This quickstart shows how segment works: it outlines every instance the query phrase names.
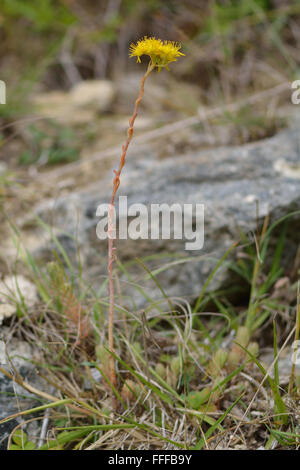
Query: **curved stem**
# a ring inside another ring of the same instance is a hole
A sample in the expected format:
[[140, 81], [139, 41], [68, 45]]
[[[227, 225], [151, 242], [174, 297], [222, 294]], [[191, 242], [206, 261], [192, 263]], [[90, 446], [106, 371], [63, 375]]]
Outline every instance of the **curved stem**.
[[[114, 352], [114, 282], [113, 278], [114, 246], [114, 236], [113, 232], [114, 230], [113, 217], [116, 193], [120, 185], [120, 178], [122, 170], [125, 164], [127, 151], [133, 136], [134, 126], [135, 121], [138, 114], [139, 107], [144, 94], [144, 87], [146, 79], [156, 66], [150, 62], [147, 70], [141, 80], [138, 98], [135, 103], [133, 114], [129, 121], [129, 126], [127, 139], [125, 143], [122, 147], [122, 152], [118, 170], [114, 170], [113, 188], [110, 202], [108, 218], [108, 264], [109, 286], [109, 321], [108, 332], [109, 348], [111, 352]], [[115, 361], [112, 355], [110, 358], [110, 379], [113, 386], [116, 387], [117, 383], [115, 369]]]

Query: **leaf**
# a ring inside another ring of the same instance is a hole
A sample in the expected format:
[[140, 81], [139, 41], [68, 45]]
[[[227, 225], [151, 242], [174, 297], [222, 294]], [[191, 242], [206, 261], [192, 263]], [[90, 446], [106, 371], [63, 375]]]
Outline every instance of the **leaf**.
[[34, 450], [36, 447], [34, 442], [30, 441], [26, 442], [26, 443], [24, 447], [24, 450]]
[[187, 397], [187, 403], [188, 407], [190, 407], [195, 410], [199, 410], [200, 406], [204, 403], [208, 401], [211, 393], [211, 389], [207, 387], [206, 386], [203, 390], [190, 392]]
[[16, 450], [18, 451], [23, 449], [18, 446], [19, 445], [14, 444], [11, 444], [8, 450], [12, 450], [16, 451]]
[[67, 432], [63, 432], [57, 435], [56, 439], [52, 441], [50, 441], [38, 449], [41, 450], [46, 450], [56, 448], [64, 445], [76, 440], [85, 435], [88, 434], [89, 430], [85, 428], [80, 428], [80, 429], [73, 431]]
[[15, 431], [12, 437], [13, 442], [22, 449], [25, 445], [27, 441], [27, 436], [25, 432], [19, 429]]
[[273, 429], [271, 429], [267, 426], [266, 426], [270, 432], [272, 436], [274, 436], [276, 440], [282, 444], [283, 445], [294, 445], [299, 442], [300, 438], [300, 434], [289, 432], [280, 431]]

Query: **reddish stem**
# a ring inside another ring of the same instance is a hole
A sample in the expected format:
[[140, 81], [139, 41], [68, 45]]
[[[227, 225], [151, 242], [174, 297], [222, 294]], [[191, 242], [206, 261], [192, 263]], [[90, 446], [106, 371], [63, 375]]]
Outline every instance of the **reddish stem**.
[[[115, 251], [114, 244], [114, 233], [113, 216], [116, 194], [120, 184], [120, 175], [125, 164], [127, 151], [133, 136], [134, 125], [136, 117], [137, 117], [140, 104], [144, 94], [144, 89], [145, 81], [154, 68], [155, 66], [150, 62], [147, 70], [141, 80], [138, 98], [136, 100], [133, 114], [129, 121], [128, 137], [125, 143], [122, 147], [122, 152], [118, 170], [114, 170], [113, 188], [110, 203], [110, 208], [108, 216], [108, 264], [109, 286], [109, 326], [108, 330], [109, 348], [111, 352], [114, 352], [114, 286], [113, 273], [114, 251]], [[117, 386], [115, 367], [115, 360], [112, 355], [110, 358], [110, 380], [113, 387]]]

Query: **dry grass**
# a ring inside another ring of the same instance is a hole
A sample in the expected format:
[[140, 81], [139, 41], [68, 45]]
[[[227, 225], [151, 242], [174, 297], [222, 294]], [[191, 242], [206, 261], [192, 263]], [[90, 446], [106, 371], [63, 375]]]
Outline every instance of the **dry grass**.
[[[248, 307], [245, 293], [241, 304], [233, 304], [224, 292], [202, 293], [193, 307], [182, 298], [168, 298], [168, 308], [163, 295], [160, 302], [148, 303], [142, 313], [129, 310], [117, 300], [115, 324], [115, 360], [118, 382], [114, 387], [109, 380], [109, 359], [111, 355], [107, 348], [107, 318], [105, 314], [108, 304], [108, 299], [93, 292], [79, 276], [75, 288], [67, 277], [62, 263], [51, 263], [46, 271], [35, 265], [31, 258], [26, 263], [44, 301], [29, 311], [19, 305], [19, 318], [10, 323], [12, 335], [26, 340], [39, 354], [36, 366], [51, 393], [35, 390], [19, 377], [19, 383], [42, 398], [45, 404], [25, 412], [24, 416], [35, 412], [44, 423], [43, 434], [47, 437], [41, 448], [82, 449], [255, 449], [261, 447], [272, 449], [298, 448], [299, 430], [299, 417], [297, 403], [299, 398], [298, 377], [288, 391], [288, 384], [279, 378], [277, 362], [286, 346], [290, 345], [295, 333], [295, 317], [297, 294], [293, 278], [288, 288], [289, 294], [282, 297], [280, 270], [271, 286], [268, 277], [273, 270], [264, 271], [264, 264], [257, 270], [257, 251], [255, 245], [246, 246], [248, 257], [243, 256], [245, 273], [250, 273], [250, 286], [255, 284], [260, 296], [255, 301], [252, 294]], [[267, 347], [274, 349], [274, 362], [266, 367], [261, 362], [260, 356]], [[260, 242], [261, 253], [268, 233], [265, 224], [264, 237]], [[83, 335], [80, 321], [84, 318], [86, 322]], [[78, 323], [77, 312], [85, 312]], [[152, 274], [157, 289], [162, 288]], [[273, 332], [273, 320], [276, 326]]]

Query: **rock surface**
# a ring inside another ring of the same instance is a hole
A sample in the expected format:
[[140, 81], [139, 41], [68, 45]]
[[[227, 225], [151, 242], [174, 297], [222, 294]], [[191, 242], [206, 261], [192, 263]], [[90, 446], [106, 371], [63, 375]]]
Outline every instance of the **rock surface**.
[[[298, 350], [295, 355], [293, 348], [291, 347], [283, 350], [280, 354], [278, 360], [278, 365], [279, 381], [281, 386], [285, 385], [289, 383], [293, 361], [293, 355], [295, 359], [295, 374], [296, 376], [300, 374], [300, 363]], [[273, 351], [268, 353], [264, 353], [260, 358], [261, 361], [264, 366], [267, 371], [271, 366], [270, 375], [274, 379], [274, 358]]]
[[[262, 220], [268, 212], [273, 220], [300, 208], [300, 153], [299, 120], [295, 120], [293, 126], [268, 139], [242, 146], [195, 151], [160, 159], [153, 145], [133, 146], [129, 152], [118, 195], [128, 196], [128, 204], [142, 203], [148, 206], [152, 203], [205, 204], [205, 237], [203, 250], [197, 251], [185, 251], [185, 240], [120, 240], [116, 242], [118, 258], [125, 263], [138, 257], [157, 256], [145, 262], [152, 270], [170, 264], [168, 269], [162, 270], [157, 277], [166, 293], [172, 296], [180, 296], [193, 300], [199, 293], [208, 275], [218, 259], [238, 237], [240, 228], [246, 233], [256, 230], [256, 200], [259, 205], [259, 213]], [[101, 274], [106, 275], [106, 264], [107, 242], [98, 240], [96, 236], [96, 226], [99, 221], [96, 212], [97, 205], [109, 202], [111, 189], [111, 171], [102, 178], [100, 183], [83, 191], [67, 195], [60, 199], [45, 202], [34, 210], [54, 227], [58, 228], [59, 239], [74, 260], [76, 256], [76, 243], [59, 230], [77, 237], [81, 251], [81, 258], [85, 266], [84, 271], [98, 288], [102, 281]], [[130, 266], [131, 280], [143, 286], [152, 299], [163, 296], [151, 280], [145, 281], [146, 273], [138, 264]], [[285, 251], [286, 262], [294, 257], [299, 238], [297, 229], [300, 225], [299, 214], [289, 223], [288, 240]], [[122, 280], [128, 305], [133, 307], [132, 298], [140, 308], [145, 303], [140, 293], [128, 284], [128, 280], [123, 275]], [[211, 286], [215, 288], [231, 280], [232, 274], [224, 269], [219, 272]], [[44, 241], [35, 252], [40, 256], [50, 253], [52, 245]], [[117, 158], [114, 167], [118, 164]]]
[[44, 93], [40, 93], [33, 98], [34, 104], [41, 115], [55, 119], [59, 122], [70, 124], [81, 124], [90, 122], [99, 113], [103, 113], [110, 110], [115, 97], [115, 88], [112, 82], [105, 80], [86, 80], [75, 85], [69, 92], [55, 91]]
[[0, 325], [2, 324], [3, 320], [13, 315], [16, 311], [18, 303], [22, 305], [23, 303], [28, 307], [32, 307], [36, 303], [38, 299], [37, 290], [36, 286], [27, 279], [22, 275], [17, 275], [13, 276], [5, 276], [4, 278], [0, 283]]
[[[33, 386], [42, 389], [44, 385], [41, 383], [41, 379], [36, 374], [34, 365], [30, 362], [33, 358], [33, 352], [29, 344], [15, 338], [11, 338], [7, 329], [2, 327], [1, 331], [0, 352], [0, 366], [6, 369], [9, 373], [13, 374], [11, 363], [21, 376], [25, 380]], [[38, 405], [39, 403], [34, 396], [15, 383], [2, 373], [0, 371], [0, 421], [9, 416], [20, 411], [26, 410]], [[14, 419], [0, 425], [0, 450], [5, 450], [7, 447], [7, 441], [8, 437], [15, 427], [22, 422], [20, 416]], [[40, 428], [35, 421], [27, 426], [26, 424], [23, 428], [34, 441], [37, 436]], [[31, 418], [29, 416], [25, 416], [24, 421]], [[7, 361], [7, 352], [11, 362]]]

